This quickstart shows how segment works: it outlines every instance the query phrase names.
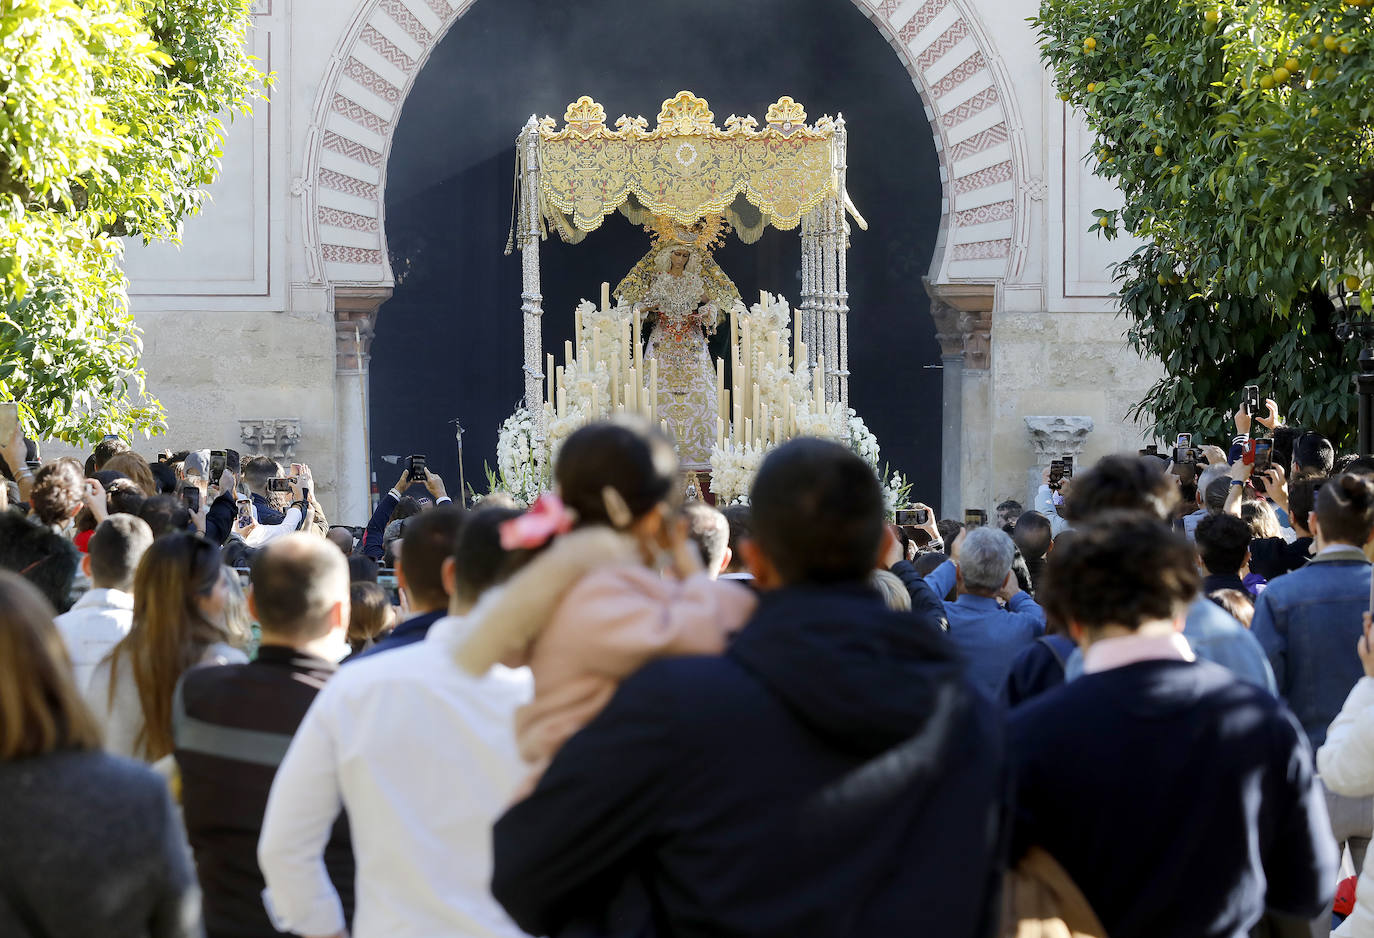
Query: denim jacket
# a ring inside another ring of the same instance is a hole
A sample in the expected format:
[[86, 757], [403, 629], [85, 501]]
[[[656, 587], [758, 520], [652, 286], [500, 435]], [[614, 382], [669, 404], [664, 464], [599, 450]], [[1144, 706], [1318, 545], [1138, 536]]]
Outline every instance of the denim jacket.
[[1355, 650], [1362, 633], [1362, 613], [1369, 608], [1371, 567], [1358, 547], [1322, 553], [1300, 569], [1273, 579], [1256, 601], [1252, 630], [1263, 646], [1272, 665], [1280, 692], [1306, 731], [1315, 750], [1325, 739], [1327, 727], [1339, 712], [1347, 695], [1364, 672]]

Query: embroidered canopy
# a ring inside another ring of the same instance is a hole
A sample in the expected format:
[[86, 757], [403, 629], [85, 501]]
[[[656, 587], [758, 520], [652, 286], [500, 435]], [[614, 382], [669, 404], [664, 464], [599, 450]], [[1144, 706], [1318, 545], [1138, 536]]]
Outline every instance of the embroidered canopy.
[[637, 224], [657, 215], [685, 225], [712, 214], [723, 214], [741, 236], [752, 242], [768, 223], [780, 229], [795, 229], [804, 215], [831, 197], [842, 196], [835, 122], [825, 116], [808, 126], [804, 107], [785, 95], [769, 107], [762, 131], [753, 117], [730, 116], [720, 130], [706, 101], [685, 90], [663, 102], [655, 130], [644, 117], [619, 117], [613, 131], [607, 127], [604, 108], [585, 95], [567, 107], [562, 130], [550, 116], [538, 123], [538, 185], [542, 212], [566, 240], [577, 241], [615, 210], [622, 210]]

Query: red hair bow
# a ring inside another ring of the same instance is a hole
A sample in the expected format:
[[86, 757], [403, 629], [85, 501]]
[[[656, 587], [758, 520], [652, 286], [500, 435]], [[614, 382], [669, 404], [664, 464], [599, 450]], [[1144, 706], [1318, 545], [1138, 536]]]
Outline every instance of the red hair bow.
[[501, 525], [500, 530], [502, 550], [532, 549], [544, 546], [552, 537], [571, 531], [574, 517], [557, 495], [545, 494], [539, 497], [528, 512]]

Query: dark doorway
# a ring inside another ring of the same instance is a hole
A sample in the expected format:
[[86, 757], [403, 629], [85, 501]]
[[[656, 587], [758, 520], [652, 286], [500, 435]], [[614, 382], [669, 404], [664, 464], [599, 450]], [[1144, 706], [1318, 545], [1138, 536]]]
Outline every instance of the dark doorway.
[[[478, 0], [437, 46], [405, 102], [390, 153], [386, 192], [386, 230], [397, 289], [379, 313], [371, 363], [371, 466], [383, 492], [400, 472], [382, 456], [424, 453], [456, 494], [458, 473], [451, 419], [463, 420], [466, 478], [480, 490], [484, 463], [494, 464], [498, 428], [523, 396], [520, 259], [502, 254], [510, 221], [515, 137], [531, 113], [561, 119], [566, 104], [585, 93], [604, 105], [611, 122], [622, 113], [655, 119], [662, 100], [685, 88], [708, 100], [720, 126], [731, 113], [762, 118], [769, 104], [785, 93], [806, 105], [809, 120], [843, 111], [849, 129], [849, 192], [871, 227], [853, 233], [849, 256], [851, 404], [880, 439], [884, 460], [911, 477], [919, 500], [939, 504], [941, 381], [939, 348], [920, 279], [929, 269], [940, 221], [941, 185], [933, 138], [912, 80], [885, 38], [850, 0], [702, 0], [686, 5], [635, 0]], [[559, 352], [572, 331], [572, 310], [580, 298], [596, 299], [601, 281], [615, 282], [648, 250], [648, 236], [617, 213], [580, 245], [565, 245], [554, 235], [541, 246], [545, 350]], [[800, 302], [799, 233], [769, 230], [755, 246], [731, 238], [715, 255], [747, 299], [766, 289]]]

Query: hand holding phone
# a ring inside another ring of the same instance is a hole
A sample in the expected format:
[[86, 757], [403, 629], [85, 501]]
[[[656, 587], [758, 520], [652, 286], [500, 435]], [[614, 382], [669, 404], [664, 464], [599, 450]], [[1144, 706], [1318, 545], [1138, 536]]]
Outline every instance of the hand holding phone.
[[189, 512], [194, 515], [199, 513], [201, 508], [201, 494], [200, 489], [196, 486], [187, 484], [182, 489], [182, 499]]
[[972, 529], [984, 526], [986, 525], [988, 516], [986, 511], [981, 509], [966, 509], [964, 513], [964, 525], [966, 529]]

